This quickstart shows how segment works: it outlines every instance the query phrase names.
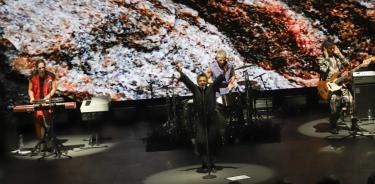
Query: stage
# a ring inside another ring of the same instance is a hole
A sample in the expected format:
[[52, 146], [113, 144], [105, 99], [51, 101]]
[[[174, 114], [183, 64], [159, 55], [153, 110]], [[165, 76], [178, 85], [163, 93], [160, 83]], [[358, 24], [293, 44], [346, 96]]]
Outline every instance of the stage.
[[[296, 184], [312, 184], [324, 176], [334, 176], [345, 184], [365, 183], [371, 174], [375, 177], [375, 94], [375, 0], [302, 1], [282, 0], [205, 1], [193, 0], [73, 0], [65, 1], [0, 0], [0, 184], [103, 184], [179, 184], [204, 183], [227, 184], [273, 184], [283, 180]], [[196, 153], [209, 155], [217, 150], [211, 143], [221, 143], [221, 149], [215, 160], [217, 171], [208, 178], [205, 173], [195, 172], [202, 164]], [[330, 112], [332, 119], [344, 114], [350, 117], [338, 120], [338, 134], [328, 121]]]
[[[293, 183], [313, 183], [323, 176], [334, 175], [343, 183], [366, 183], [368, 177], [375, 169], [375, 143], [372, 136], [348, 137], [344, 139], [330, 139], [328, 116], [326, 104], [320, 104], [307, 108], [297, 108], [287, 113], [282, 111], [273, 118], [272, 123], [280, 126], [280, 134], [278, 138], [262, 140], [258, 136], [256, 140], [243, 140], [224, 144], [217, 159], [218, 172], [212, 174], [217, 177], [213, 179], [202, 179], [206, 174], [195, 172], [200, 165], [200, 161], [193, 151], [190, 145], [173, 146], [160, 149], [146, 150], [150, 145], [149, 139], [153, 132], [163, 121], [158, 118], [158, 113], [139, 119], [124, 119], [123, 121], [115, 120], [103, 122], [100, 133], [105, 137], [112, 137], [100, 144], [109, 146], [105, 148], [96, 148], [80, 151], [76, 148], [67, 152], [73, 159], [62, 158], [58, 159], [51, 158], [40, 161], [36, 161], [38, 157], [16, 156], [7, 151], [7, 158], [2, 167], [1, 177], [5, 184], [24, 183], [93, 183], [133, 183], [131, 184], [142, 183], [147, 184], [164, 183], [257, 183], [261, 184], [274, 183], [279, 180], [285, 179]], [[88, 146], [84, 139], [89, 137], [88, 130], [84, 125], [77, 123], [58, 127], [57, 137], [62, 140], [66, 140], [63, 145], [79, 145]], [[25, 138], [25, 147], [33, 147], [33, 131], [26, 131]], [[225, 178], [243, 175], [250, 177], [236, 181], [231, 181]], [[347, 130], [343, 128], [336, 137], [346, 137]], [[373, 126], [366, 123], [367, 128], [371, 132], [375, 126], [375, 122], [372, 122]], [[13, 142], [8, 138], [9, 145]]]

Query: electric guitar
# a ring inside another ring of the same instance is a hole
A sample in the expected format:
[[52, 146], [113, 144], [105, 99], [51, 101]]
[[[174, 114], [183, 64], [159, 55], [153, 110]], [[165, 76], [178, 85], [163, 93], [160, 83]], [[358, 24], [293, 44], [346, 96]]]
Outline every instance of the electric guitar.
[[[324, 81], [319, 81], [317, 85], [317, 89], [320, 96], [323, 100], [328, 101], [329, 98], [332, 93], [337, 91], [341, 89], [343, 86], [344, 81], [348, 78], [348, 75], [343, 75], [342, 76], [343, 72], [338, 72], [334, 74], [330, 77], [330, 78]], [[354, 68], [350, 71], [350, 74], [354, 71], [362, 67], [366, 66], [372, 62], [375, 61], [375, 56], [372, 56], [372, 57], [365, 59], [361, 64]]]

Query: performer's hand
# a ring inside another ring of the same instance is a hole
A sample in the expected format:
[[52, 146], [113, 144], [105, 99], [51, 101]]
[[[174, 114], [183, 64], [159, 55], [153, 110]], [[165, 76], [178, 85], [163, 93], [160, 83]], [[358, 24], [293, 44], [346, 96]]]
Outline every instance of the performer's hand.
[[344, 71], [342, 74], [343, 77], [348, 80], [349, 79], [350, 79], [349, 71]]
[[34, 98], [30, 98], [30, 102], [29, 100], [30, 104], [32, 104], [35, 99]]
[[227, 87], [230, 92], [232, 89], [233, 89], [235, 80], [236, 80], [236, 77], [234, 76], [232, 76], [230, 80], [228, 82], [228, 86]]
[[234, 85], [235, 84], [229, 83], [227, 87], [229, 92], [230, 91], [233, 89]]
[[43, 98], [43, 100], [48, 102], [49, 101], [51, 100], [51, 95], [50, 94], [46, 96]]

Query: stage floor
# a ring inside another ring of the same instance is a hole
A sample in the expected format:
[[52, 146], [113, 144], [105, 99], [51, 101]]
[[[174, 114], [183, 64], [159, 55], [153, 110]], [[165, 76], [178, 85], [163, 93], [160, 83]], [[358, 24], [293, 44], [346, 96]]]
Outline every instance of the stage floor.
[[[82, 183], [97, 184], [105, 183], [110, 184], [128, 183], [135, 184], [143, 184], [218, 183], [253, 183], [263, 184], [272, 183], [283, 178], [295, 184], [312, 184], [322, 176], [335, 175], [343, 184], [366, 183], [368, 176], [375, 171], [375, 142], [371, 135], [357, 138], [349, 137], [342, 139], [349, 133], [344, 127], [340, 134], [333, 136], [329, 133], [328, 114], [321, 108], [316, 108], [312, 110], [289, 112], [289, 116], [277, 117], [272, 122], [281, 126], [280, 139], [276, 141], [242, 142], [224, 145], [217, 159], [217, 165], [221, 168], [214, 174], [216, 179], [201, 179], [205, 174], [198, 173], [194, 170], [199, 167], [200, 161], [189, 147], [184, 147], [163, 151], [146, 151], [146, 139], [150, 134], [157, 123], [150, 121], [145, 121], [114, 123], [107, 123], [103, 126], [102, 135], [112, 137], [102, 144], [110, 146], [106, 148], [97, 148], [80, 151], [75, 150], [67, 152], [73, 159], [48, 159], [40, 161], [24, 156], [14, 156], [10, 154], [2, 169], [0, 176], [6, 184], [26, 183], [51, 184], [78, 184]], [[87, 130], [71, 127], [57, 132], [58, 137], [72, 141], [63, 144], [83, 144], [87, 147], [87, 143], [80, 141], [88, 137]], [[248, 178], [232, 182], [225, 178], [244, 175]], [[365, 129], [372, 131], [375, 127], [375, 122], [366, 122]], [[36, 143], [25, 141], [25, 146], [31, 146]]]

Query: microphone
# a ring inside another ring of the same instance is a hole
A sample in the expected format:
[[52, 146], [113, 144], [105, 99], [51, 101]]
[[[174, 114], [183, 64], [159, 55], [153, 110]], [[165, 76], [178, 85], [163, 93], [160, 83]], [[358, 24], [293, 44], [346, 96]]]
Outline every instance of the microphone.
[[200, 86], [201, 90], [205, 90], [206, 86], [205, 85], [201, 85], [203, 86]]
[[254, 78], [254, 79], [262, 76], [267, 73], [264, 73], [259, 75], [255, 77]]

